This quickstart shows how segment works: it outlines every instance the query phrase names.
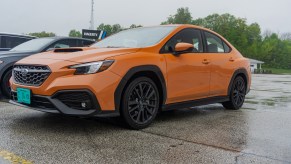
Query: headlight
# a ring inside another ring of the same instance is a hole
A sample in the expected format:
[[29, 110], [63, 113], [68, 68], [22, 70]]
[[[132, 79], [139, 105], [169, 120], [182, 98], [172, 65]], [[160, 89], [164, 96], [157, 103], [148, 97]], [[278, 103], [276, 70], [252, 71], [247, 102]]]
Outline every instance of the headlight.
[[4, 62], [0, 60], [0, 64], [2, 64]]
[[76, 73], [76, 75], [87, 74], [92, 74], [104, 71], [106, 70], [113, 64], [114, 60], [107, 60], [103, 61], [96, 62], [81, 64], [68, 67], [71, 69], [76, 69], [75, 75]]

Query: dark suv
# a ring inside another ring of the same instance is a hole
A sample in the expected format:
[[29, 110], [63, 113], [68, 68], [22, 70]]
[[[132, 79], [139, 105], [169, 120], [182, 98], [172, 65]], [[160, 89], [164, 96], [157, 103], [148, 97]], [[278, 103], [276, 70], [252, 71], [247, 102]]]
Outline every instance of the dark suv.
[[36, 38], [36, 37], [24, 35], [13, 34], [5, 33], [0, 33], [0, 51], [8, 51], [13, 48], [23, 43]]
[[19, 45], [9, 51], [1, 52], [0, 53], [0, 92], [1, 92], [3, 96], [8, 97], [10, 96], [10, 88], [9, 79], [11, 78], [12, 74], [12, 70], [14, 63], [21, 59], [34, 54], [43, 52], [51, 50], [58, 48], [81, 47], [85, 47], [90, 45], [94, 43], [94, 41], [86, 39], [79, 38], [61, 37], [49, 37], [47, 38], [42, 38], [34, 39]]

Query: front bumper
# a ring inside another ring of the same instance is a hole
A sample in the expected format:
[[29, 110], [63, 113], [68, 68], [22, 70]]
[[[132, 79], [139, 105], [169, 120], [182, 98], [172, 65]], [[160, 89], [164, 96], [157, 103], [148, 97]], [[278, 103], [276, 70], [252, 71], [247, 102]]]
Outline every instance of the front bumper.
[[11, 99], [10, 103], [18, 106], [24, 107], [43, 112], [50, 113], [77, 116], [94, 117], [92, 116], [105, 117], [117, 116], [120, 114], [115, 111], [102, 111], [98, 102], [98, 101], [92, 92], [88, 90], [64, 90], [56, 92], [53, 96], [32, 95], [31, 100], [31, 104], [23, 104], [17, 102], [17, 93], [14, 91], [12, 91], [11, 95], [12, 101]]

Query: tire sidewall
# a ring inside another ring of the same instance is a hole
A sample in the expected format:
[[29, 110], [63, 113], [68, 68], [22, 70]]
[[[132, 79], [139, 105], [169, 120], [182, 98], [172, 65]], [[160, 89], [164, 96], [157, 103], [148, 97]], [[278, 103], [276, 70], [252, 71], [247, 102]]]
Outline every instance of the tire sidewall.
[[10, 91], [6, 84], [7, 84], [12, 76], [12, 70], [7, 70], [9, 71], [5, 71], [7, 72], [5, 73], [1, 82], [1, 89], [3, 96], [8, 97], [9, 99], [10, 95]]
[[153, 116], [152, 116], [151, 120], [144, 124], [138, 124], [132, 120], [132, 119], [128, 111], [128, 99], [130, 92], [137, 84], [141, 82], [145, 82], [150, 83], [156, 92], [157, 94], [158, 103], [157, 104], [158, 108], [160, 105], [159, 96], [159, 92], [157, 87], [155, 83], [149, 78], [145, 77], [140, 77], [131, 81], [127, 87], [126, 88], [124, 92], [121, 104], [121, 112], [120, 110], [121, 115], [125, 120], [128, 125], [133, 129], [142, 129], [148, 127], [153, 121], [156, 117], [159, 109], [157, 108], [154, 112]]
[[[242, 103], [240, 104], [242, 105], [237, 105], [235, 102], [233, 94], [235, 87], [235, 85], [238, 80], [242, 80], [243, 81], [245, 86], [245, 91], [246, 89], [246, 83], [244, 79], [240, 76], [236, 77], [233, 83], [231, 92], [230, 97], [231, 103], [232, 101], [233, 106], [236, 110], [241, 108], [243, 105], [245, 100], [245, 96]], [[246, 91], [245, 92], [246, 94]]]

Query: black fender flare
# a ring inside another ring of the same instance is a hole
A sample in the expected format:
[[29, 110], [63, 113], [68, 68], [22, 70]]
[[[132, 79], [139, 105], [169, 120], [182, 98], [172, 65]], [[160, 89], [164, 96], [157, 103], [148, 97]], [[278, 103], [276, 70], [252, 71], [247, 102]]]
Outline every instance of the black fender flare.
[[231, 89], [234, 81], [238, 74], [244, 74], [246, 78], [246, 82], [247, 92], [249, 92], [248, 88], [249, 80], [248, 74], [246, 69], [244, 68], [240, 68], [238, 69], [234, 72], [229, 84], [228, 89], [228, 95], [232, 94], [231, 93]]
[[118, 111], [120, 110], [120, 105], [122, 97], [123, 92], [130, 79], [137, 73], [147, 71], [153, 72], [157, 76], [162, 87], [163, 96], [163, 100], [161, 105], [165, 104], [167, 96], [166, 82], [162, 72], [158, 66], [154, 65], [140, 65], [142, 66], [137, 66], [130, 69], [128, 71], [122, 79], [116, 89], [114, 94], [115, 110]]
[[0, 74], [0, 80], [2, 80], [2, 77], [6, 71], [10, 68], [14, 69], [13, 68], [13, 64], [14, 66], [15, 62], [11, 62], [13, 63], [6, 64], [2, 69], [1, 67]]
[[[7, 64], [2, 68], [0, 70], [0, 85], [2, 83], [2, 79], [4, 75], [7, 71], [8, 69], [12, 68], [13, 70], [13, 65], [16, 63], [14, 62]], [[0, 89], [0, 95], [2, 95], [2, 89]]]

